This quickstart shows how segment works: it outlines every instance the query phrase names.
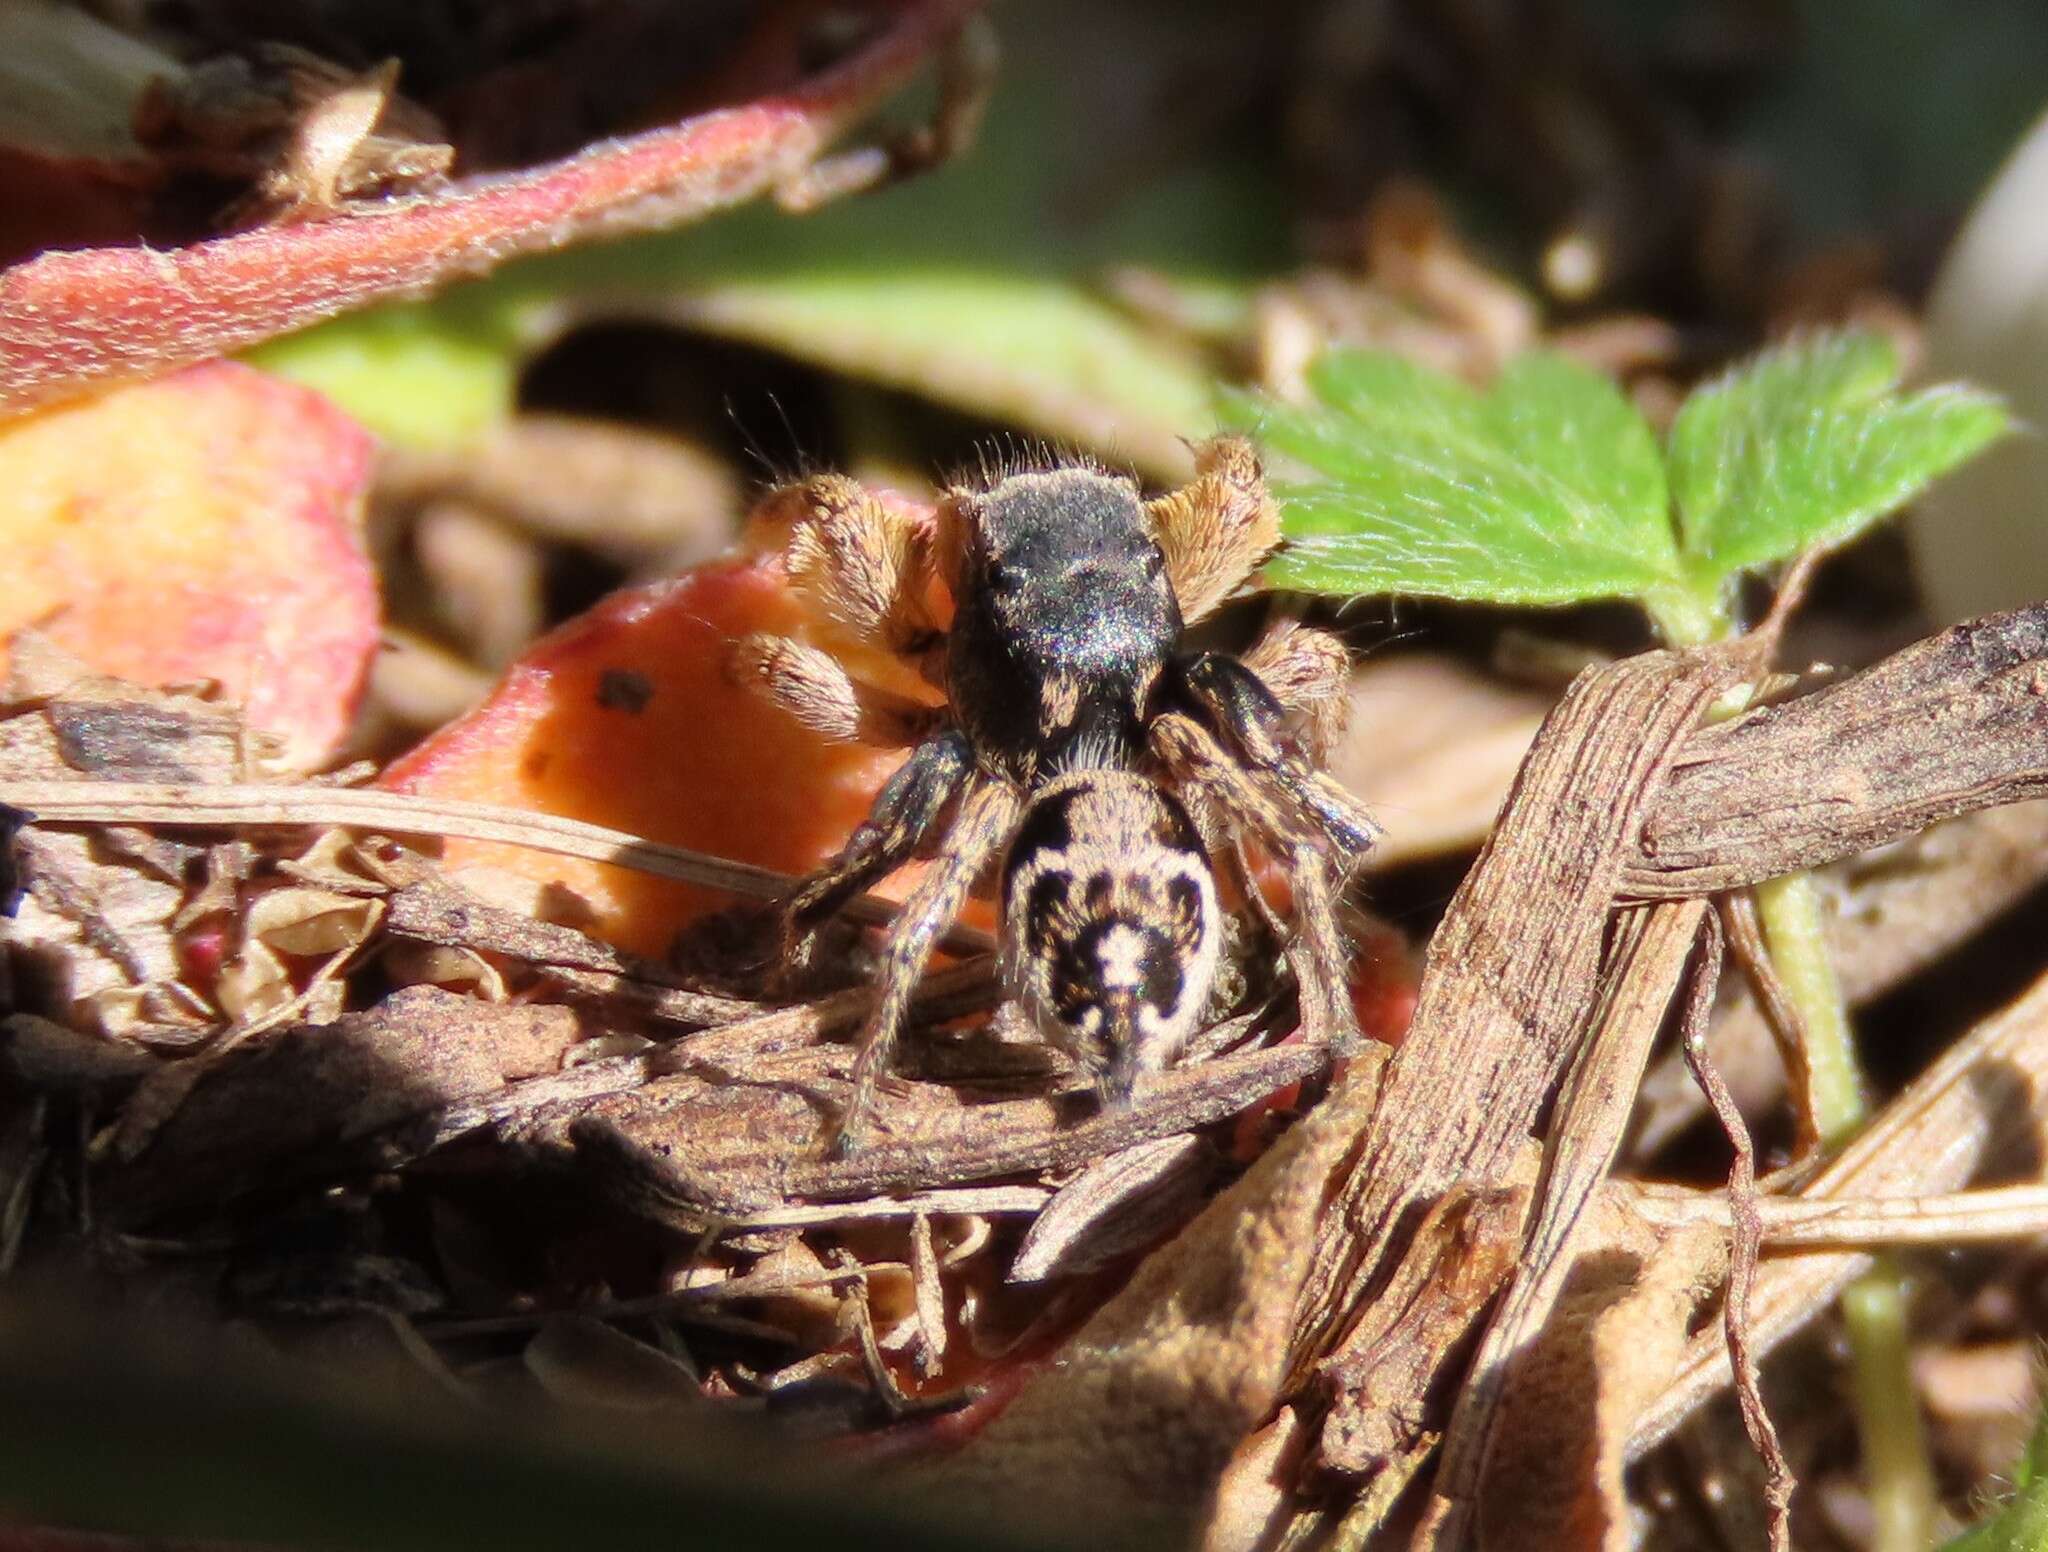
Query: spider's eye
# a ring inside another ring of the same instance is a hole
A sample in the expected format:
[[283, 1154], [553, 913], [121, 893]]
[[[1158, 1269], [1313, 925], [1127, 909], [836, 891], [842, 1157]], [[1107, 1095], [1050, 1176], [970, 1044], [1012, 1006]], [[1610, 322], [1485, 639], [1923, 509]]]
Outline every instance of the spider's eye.
[[1023, 573], [1020, 567], [998, 555], [991, 555], [985, 560], [984, 577], [988, 586], [995, 591], [1004, 592], [1012, 591], [1023, 584]]
[[1148, 580], [1155, 581], [1166, 573], [1166, 562], [1162, 551], [1155, 546], [1147, 546], [1143, 563], [1145, 574]]

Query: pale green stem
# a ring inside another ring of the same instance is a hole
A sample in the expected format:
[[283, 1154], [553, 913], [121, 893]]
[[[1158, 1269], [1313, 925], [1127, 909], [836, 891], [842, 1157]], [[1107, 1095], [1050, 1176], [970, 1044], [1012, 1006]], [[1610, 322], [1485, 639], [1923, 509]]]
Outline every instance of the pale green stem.
[[[1881, 1257], [1842, 1294], [1841, 1307], [1851, 1350], [1852, 1390], [1874, 1518], [1874, 1552], [1926, 1552], [1935, 1540], [1938, 1502], [1926, 1436], [1911, 1372], [1905, 1282], [1901, 1268], [1890, 1257]], [[1760, 920], [1772, 963], [1804, 1027], [1813, 1122], [1823, 1148], [1837, 1148], [1863, 1127], [1869, 1111], [1848, 1017], [1828, 949], [1819, 893], [1810, 874], [1799, 874], [1767, 882], [1755, 890]]]
[[1771, 960], [1789, 1000], [1800, 1013], [1810, 1076], [1812, 1119], [1823, 1148], [1836, 1149], [1858, 1130], [1867, 1118], [1867, 1104], [1847, 1011], [1827, 943], [1819, 892], [1810, 874], [1794, 874], [1755, 886], [1754, 894]]
[[1842, 1291], [1841, 1308], [1851, 1350], [1852, 1392], [1864, 1457], [1866, 1482], [1873, 1515], [1873, 1552], [1927, 1552], [1938, 1535], [1939, 1505], [1927, 1438], [1912, 1376], [1905, 1275], [1892, 1256], [1878, 1255], [1868, 1270]]
[[[1843, 1292], [1841, 1305], [1851, 1353], [1852, 1393], [1875, 1524], [1874, 1552], [1926, 1552], [1934, 1543], [1938, 1505], [1931, 1461], [1911, 1373], [1904, 1274], [1890, 1257], [1880, 1257]], [[1869, 1112], [1850, 1022], [1828, 947], [1819, 892], [1810, 874], [1795, 874], [1759, 885], [1754, 892], [1769, 959], [1803, 1027], [1814, 1124], [1823, 1148], [1835, 1149], [1862, 1128]], [[1659, 627], [1674, 645], [1698, 644], [1730, 633], [1734, 623], [1723, 614], [1704, 629], [1701, 600], [1694, 598], [1687, 609], [1651, 606]], [[1713, 709], [1715, 718], [1739, 715], [1749, 696], [1741, 691]]]

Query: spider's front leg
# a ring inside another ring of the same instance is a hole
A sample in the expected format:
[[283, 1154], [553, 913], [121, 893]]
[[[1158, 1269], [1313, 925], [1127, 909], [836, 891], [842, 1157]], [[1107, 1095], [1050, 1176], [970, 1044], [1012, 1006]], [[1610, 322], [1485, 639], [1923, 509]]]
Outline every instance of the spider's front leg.
[[851, 1074], [852, 1092], [833, 1139], [833, 1151], [842, 1154], [860, 1145], [870, 1118], [875, 1085], [886, 1068], [923, 971], [940, 937], [956, 918], [979, 875], [1010, 839], [1022, 810], [1022, 797], [1009, 783], [986, 777], [971, 782], [943, 851], [913, 889], [889, 931], [878, 1000], [866, 1023]]
[[865, 819], [853, 832], [840, 852], [802, 882], [783, 910], [783, 949], [786, 965], [797, 970], [810, 963], [818, 930], [846, 904], [907, 862], [933, 829], [949, 803], [964, 790], [973, 767], [972, 752], [963, 734], [947, 727], [925, 739], [882, 787]]
[[1235, 831], [1252, 833], [1284, 865], [1294, 896], [1294, 927], [1285, 948], [1299, 987], [1305, 1033], [1311, 1041], [1327, 1045], [1337, 1056], [1354, 1054], [1362, 1042], [1349, 996], [1348, 957], [1335, 913], [1343, 867], [1325, 842], [1304, 832], [1281, 803], [1202, 724], [1184, 713], [1168, 712], [1154, 719], [1150, 729], [1151, 744], [1177, 785], [1208, 811], [1221, 815]]
[[[1286, 710], [1265, 679], [1236, 657], [1208, 651], [1176, 661], [1180, 689], [1212, 731], [1263, 786], [1268, 786], [1301, 810], [1340, 855], [1344, 876], [1376, 842], [1381, 828], [1354, 796], [1295, 748], [1286, 725]], [[1283, 670], [1293, 701], [1309, 713], [1311, 746], [1334, 737], [1332, 713], [1326, 710], [1324, 728], [1319, 734], [1314, 722], [1316, 706], [1330, 706], [1337, 693], [1326, 684], [1343, 649], [1324, 633], [1298, 629], [1268, 650]]]
[[1286, 714], [1301, 717], [1303, 750], [1313, 767], [1323, 770], [1349, 724], [1352, 657], [1342, 641], [1330, 633], [1287, 619], [1277, 622], [1239, 660], [1263, 683]]
[[757, 633], [731, 643], [726, 669], [734, 681], [781, 708], [802, 725], [830, 739], [889, 747], [917, 746], [879, 792], [867, 816], [839, 853], [803, 882], [784, 907], [782, 952], [787, 970], [801, 970], [811, 959], [817, 931], [845, 904], [907, 861], [963, 787], [973, 762], [964, 736], [944, 726], [944, 711], [856, 680], [831, 654], [789, 638]]

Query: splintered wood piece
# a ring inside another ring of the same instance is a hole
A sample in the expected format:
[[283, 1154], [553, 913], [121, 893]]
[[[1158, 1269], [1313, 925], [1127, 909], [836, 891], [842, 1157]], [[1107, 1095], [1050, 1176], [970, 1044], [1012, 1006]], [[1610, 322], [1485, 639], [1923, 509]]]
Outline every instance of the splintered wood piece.
[[1585, 1213], [1621, 1146], [1642, 1069], [1682, 982], [1707, 909], [1704, 902], [1684, 901], [1628, 912], [1618, 924], [1610, 974], [1597, 1023], [1566, 1079], [1548, 1137], [1527, 1229], [1521, 1236], [1520, 1265], [1467, 1370], [1445, 1438], [1435, 1491], [1448, 1499], [1474, 1498], [1498, 1422], [1499, 1402], [1517, 1355], [1539, 1340], [1571, 1272]]
[[1297, 1044], [1228, 1057], [1164, 1074], [1131, 1108], [1074, 1117], [1074, 1105], [1057, 1097], [970, 1103], [935, 1085], [900, 1084], [882, 1095], [876, 1141], [842, 1160], [825, 1156], [824, 1139], [848, 1086], [824, 1064], [844, 1065], [842, 1051], [802, 1053], [818, 1059], [780, 1074], [757, 1071], [746, 1080], [709, 1083], [686, 1077], [665, 1079], [577, 1112], [566, 1128], [567, 1140], [633, 1207], [686, 1224], [748, 1217], [763, 1208], [924, 1190], [1005, 1176], [1074, 1169], [1137, 1143], [1185, 1132], [1237, 1113], [1325, 1066], [1327, 1053]]
[[1138, 1247], [1188, 1216], [1206, 1182], [1215, 1157], [1208, 1143], [1190, 1132], [1134, 1145], [1100, 1159], [1060, 1189], [1029, 1229], [1006, 1278], [1012, 1282], [1030, 1282], [1092, 1270], [1116, 1255]]
[[[2048, 802], [2036, 801], [1963, 815], [1865, 861], [1849, 858], [1829, 878], [1839, 891], [1839, 905], [1829, 923], [1832, 958], [1845, 1000], [1853, 1008], [1862, 1006], [1934, 965], [2014, 905], [2048, 876]], [[1771, 1021], [1746, 988], [1719, 1009], [1709, 1036], [1708, 1052], [1746, 1114], [1762, 1114], [1783, 1091], [1788, 1077]], [[1644, 1081], [1630, 1138], [1631, 1157], [1648, 1160], [1707, 1112], [1707, 1105], [1681, 1051], [1672, 1050], [1654, 1062]], [[1744, 943], [1731, 932], [1731, 945], [1740, 960]]]
[[1733, 889], [1829, 863], [1900, 838], [1959, 813], [2048, 795], [2048, 603], [1961, 624], [1911, 646], [1837, 685], [1694, 732], [1642, 830], [1640, 856], [1629, 861], [1625, 889], [1638, 897], [1688, 896]]
[[[1429, 947], [1416, 1016], [1389, 1070], [1357, 1160], [1317, 1228], [1317, 1266], [1299, 1310], [1294, 1365], [1301, 1382], [1316, 1368], [1345, 1375], [1347, 1396], [1369, 1393], [1346, 1358], [1377, 1347], [1400, 1312], [1371, 1298], [1411, 1248], [1414, 1220], [1429, 1201], [1456, 1184], [1469, 1190], [1509, 1181], [1514, 1160], [1576, 1051], [1599, 998], [1604, 938], [1631, 842], [1681, 741], [1736, 672], [1733, 658], [1653, 652], [1580, 676], [1544, 726], [1487, 846], [1462, 884]], [[1435, 1324], [1440, 1360], [1479, 1311]], [[1333, 1412], [1350, 1404], [1337, 1394]]]

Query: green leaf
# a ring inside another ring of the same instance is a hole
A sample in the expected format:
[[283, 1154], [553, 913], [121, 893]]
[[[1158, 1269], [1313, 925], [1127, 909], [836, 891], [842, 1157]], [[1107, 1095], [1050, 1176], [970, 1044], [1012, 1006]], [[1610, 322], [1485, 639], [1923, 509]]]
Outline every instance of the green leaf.
[[1533, 354], [1514, 362], [1487, 395], [1390, 354], [1342, 352], [1323, 357], [1309, 376], [1318, 404], [1297, 409], [1238, 394], [1225, 396], [1225, 418], [1259, 436], [1271, 449], [1323, 478], [1276, 482], [1292, 543], [1268, 570], [1279, 586], [1342, 594], [1395, 592], [1519, 604], [1548, 604], [1666, 592], [1681, 583], [1661, 463], [1648, 428], [1608, 378], [1559, 357]]
[[1197, 354], [1147, 328], [1064, 276], [912, 269], [892, 274], [840, 272], [711, 281], [669, 305], [668, 315], [719, 334], [783, 351], [853, 377], [900, 388], [1083, 446], [1106, 449], [1150, 471], [1180, 472], [1187, 456], [1185, 442], [1213, 427], [1212, 374]]
[[2043, 1413], [2027, 1449], [2013, 1472], [2013, 1495], [1983, 1521], [1946, 1543], [1942, 1552], [2038, 1552], [2048, 1544], [2048, 1413]]
[[433, 306], [401, 305], [350, 314], [322, 326], [273, 340], [244, 353], [247, 362], [322, 392], [381, 438], [394, 445], [437, 450], [463, 447], [511, 413], [515, 402], [521, 344], [511, 324], [451, 298]]
[[1969, 458], [2007, 429], [2007, 416], [1996, 398], [1952, 385], [1898, 396], [1899, 363], [1889, 342], [1873, 333], [1823, 336], [1766, 353], [1689, 396], [1672, 427], [1668, 459], [1688, 568], [1699, 588], [1718, 587], [1726, 578], [1813, 547], [1839, 545], [1913, 497], [1931, 481]]
[[1594, 504], [1623, 521], [1631, 541], [1645, 544], [1663, 568], [1676, 564], [1676, 551], [1669, 525], [1669, 502], [1662, 454], [1649, 426], [1610, 378], [1556, 355], [1530, 352], [1508, 363], [1487, 403], [1497, 434], [1510, 451], [1557, 480], [1559, 487], [1586, 494]]

